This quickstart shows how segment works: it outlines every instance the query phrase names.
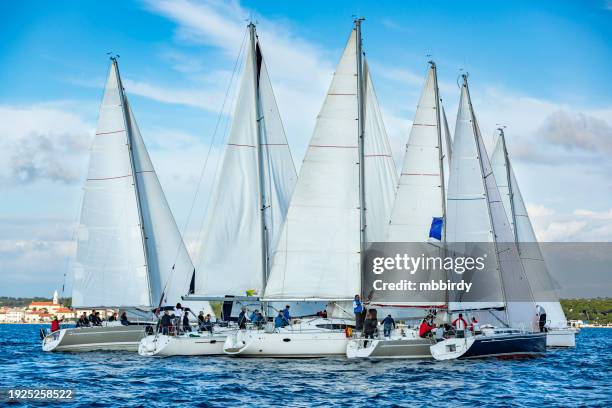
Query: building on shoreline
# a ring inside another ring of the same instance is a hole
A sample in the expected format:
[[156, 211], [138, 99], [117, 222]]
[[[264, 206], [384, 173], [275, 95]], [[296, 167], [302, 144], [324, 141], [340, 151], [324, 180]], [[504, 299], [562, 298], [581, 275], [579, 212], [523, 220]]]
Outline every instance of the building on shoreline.
[[[69, 321], [76, 320], [81, 313], [85, 312], [89, 315], [93, 309], [75, 310], [64, 306], [60, 301], [57, 290], [55, 290], [52, 301], [32, 301], [27, 307], [0, 307], [0, 324], [18, 324], [23, 323], [36, 324], [47, 323], [51, 322], [53, 316], [57, 316], [59, 320]], [[103, 319], [111, 315], [115, 311], [111, 309], [98, 310]]]

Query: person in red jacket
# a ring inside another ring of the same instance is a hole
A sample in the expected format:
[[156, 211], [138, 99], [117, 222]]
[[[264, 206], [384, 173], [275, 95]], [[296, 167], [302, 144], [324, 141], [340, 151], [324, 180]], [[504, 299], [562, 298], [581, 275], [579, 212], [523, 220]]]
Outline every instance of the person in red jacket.
[[[51, 322], [51, 331], [52, 333], [60, 330], [60, 321], [57, 316], [54, 316], [52, 321]], [[63, 319], [62, 320], [63, 322]]]
[[423, 320], [419, 327], [419, 336], [422, 338], [430, 337], [432, 333], [432, 330], [436, 327], [435, 324], [430, 325], [427, 321], [427, 319], [423, 319]]
[[465, 331], [468, 327], [468, 323], [467, 322], [463, 317], [461, 313], [460, 312], [457, 319], [455, 319], [452, 323], [452, 325], [456, 332], [456, 337], [461, 338], [465, 337]]

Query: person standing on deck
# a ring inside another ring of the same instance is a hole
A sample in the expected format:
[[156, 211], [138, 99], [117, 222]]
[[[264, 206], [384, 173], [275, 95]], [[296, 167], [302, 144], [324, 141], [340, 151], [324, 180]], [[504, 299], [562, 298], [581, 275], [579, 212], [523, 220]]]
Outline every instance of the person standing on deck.
[[546, 322], [546, 317], [547, 315], [545, 309], [540, 305], [536, 305], [536, 310], [537, 314], [539, 317], [539, 331], [542, 332], [548, 331], [545, 327], [547, 320]]
[[394, 320], [391, 315], [392, 314], [388, 314], [388, 315], [381, 323], [383, 324], [384, 336], [385, 338], [389, 338], [392, 329], [395, 329], [396, 325]]
[[360, 299], [360, 295], [355, 295], [355, 297], [353, 303], [353, 309], [355, 317], [356, 327], [355, 325], [355, 330], [360, 331], [362, 328], [362, 313], [364, 309]]
[[468, 326], [467, 322], [463, 317], [462, 313], [459, 313], [458, 318], [453, 321], [452, 324], [456, 332], [456, 337], [460, 338], [464, 337], [465, 333], [465, 329], [466, 330]]
[[238, 323], [239, 329], [246, 329], [247, 317], [247, 311], [246, 307], [242, 307], [241, 310], [241, 311], [238, 317]]
[[286, 305], [284, 310], [283, 311], [283, 315], [285, 319], [289, 324], [291, 320], [290, 310], [290, 306], [288, 305]]
[[51, 322], [51, 331], [52, 333], [60, 330], [60, 322], [63, 321], [63, 319], [60, 321], [58, 318], [56, 314], [53, 318], [53, 319]]

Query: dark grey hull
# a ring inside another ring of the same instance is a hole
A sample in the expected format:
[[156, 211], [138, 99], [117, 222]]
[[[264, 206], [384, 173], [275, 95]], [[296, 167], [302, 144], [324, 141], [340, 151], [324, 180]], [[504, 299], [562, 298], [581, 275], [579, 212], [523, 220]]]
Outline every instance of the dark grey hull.
[[141, 339], [146, 336], [146, 328], [151, 326], [146, 324], [124, 326], [120, 325], [114, 326], [105, 326], [63, 329], [47, 336], [43, 339], [42, 347], [44, 351], [93, 351], [98, 350], [121, 351], [137, 351]]

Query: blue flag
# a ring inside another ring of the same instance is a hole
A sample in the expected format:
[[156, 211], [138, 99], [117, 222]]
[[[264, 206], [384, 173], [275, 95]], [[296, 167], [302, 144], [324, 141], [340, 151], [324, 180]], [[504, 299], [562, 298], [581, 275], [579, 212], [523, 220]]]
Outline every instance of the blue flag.
[[441, 217], [433, 217], [429, 235], [430, 238], [433, 238], [441, 241], [442, 235], [443, 222], [443, 218]]

